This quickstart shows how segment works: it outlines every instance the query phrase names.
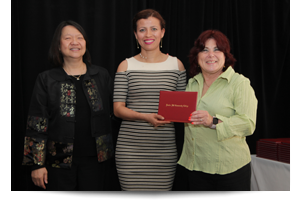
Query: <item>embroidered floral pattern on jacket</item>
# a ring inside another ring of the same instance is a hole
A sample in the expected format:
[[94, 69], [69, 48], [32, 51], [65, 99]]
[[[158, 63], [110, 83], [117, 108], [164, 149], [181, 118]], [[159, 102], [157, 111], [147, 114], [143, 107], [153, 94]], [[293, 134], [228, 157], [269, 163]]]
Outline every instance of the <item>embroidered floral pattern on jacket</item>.
[[37, 138], [27, 137], [25, 137], [24, 148], [24, 152], [23, 165], [34, 165], [32, 164], [44, 165], [45, 163], [45, 151], [46, 153], [45, 146], [45, 141], [41, 139]]
[[72, 163], [73, 145], [73, 143], [65, 143], [52, 141], [48, 141], [47, 146], [47, 164], [53, 166], [51, 167], [60, 168], [70, 168]]
[[98, 161], [101, 162], [106, 160], [113, 156], [114, 151], [113, 147], [112, 136], [111, 134], [107, 134], [109, 135], [105, 135], [98, 137], [96, 137], [96, 143], [97, 151]]
[[68, 83], [62, 83], [61, 86], [60, 111], [62, 116], [71, 117], [75, 117], [75, 113], [76, 95], [76, 88], [74, 84]]
[[48, 121], [48, 119], [46, 118], [34, 116], [28, 116], [27, 123], [27, 129], [36, 131], [40, 133], [45, 132], [47, 131]]
[[98, 89], [96, 83], [94, 79], [92, 79], [84, 81], [84, 84], [87, 89], [88, 94], [89, 96], [89, 100], [91, 103], [93, 111], [97, 111], [102, 110], [102, 103], [100, 95], [98, 91]]

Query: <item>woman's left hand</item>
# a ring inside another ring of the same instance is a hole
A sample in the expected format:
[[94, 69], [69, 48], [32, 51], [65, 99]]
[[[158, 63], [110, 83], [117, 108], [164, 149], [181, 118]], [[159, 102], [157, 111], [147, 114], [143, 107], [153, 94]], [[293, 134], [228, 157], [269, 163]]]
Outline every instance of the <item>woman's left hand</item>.
[[207, 111], [203, 110], [199, 110], [192, 112], [189, 118], [189, 120], [193, 125], [197, 125], [201, 124], [205, 126], [210, 127], [212, 125], [213, 119], [213, 118]]

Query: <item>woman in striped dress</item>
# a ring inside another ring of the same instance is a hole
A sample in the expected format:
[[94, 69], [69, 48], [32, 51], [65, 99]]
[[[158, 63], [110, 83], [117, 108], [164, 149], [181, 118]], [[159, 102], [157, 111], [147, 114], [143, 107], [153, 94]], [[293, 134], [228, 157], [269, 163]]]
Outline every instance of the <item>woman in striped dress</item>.
[[118, 117], [123, 119], [118, 137], [116, 149], [116, 160], [117, 170], [122, 190], [141, 191], [164, 191], [171, 190], [175, 174], [177, 157], [177, 153], [175, 139], [175, 131], [173, 123], [168, 121], [164, 121], [163, 116], [156, 114], [158, 110], [159, 94], [161, 90], [173, 91], [178, 90], [185, 90], [186, 82], [186, 74], [185, 69], [181, 61], [174, 57], [164, 54], [160, 50], [161, 42], [165, 32], [165, 24], [164, 20], [158, 12], [152, 9], [148, 9], [139, 12], [135, 17], [133, 21], [133, 29], [137, 42], [138, 48], [141, 47], [141, 53], [135, 56], [125, 60], [119, 65], [115, 78], [114, 101], [114, 114]]

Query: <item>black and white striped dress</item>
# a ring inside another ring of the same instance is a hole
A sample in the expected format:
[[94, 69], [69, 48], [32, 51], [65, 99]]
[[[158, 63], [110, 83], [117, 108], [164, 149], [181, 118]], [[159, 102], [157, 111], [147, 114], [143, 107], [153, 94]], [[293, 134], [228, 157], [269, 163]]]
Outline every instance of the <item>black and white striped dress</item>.
[[[131, 121], [123, 120], [119, 132], [116, 149], [116, 162], [118, 175], [122, 190], [143, 191], [164, 191], [172, 189], [173, 182], [176, 168], [177, 154], [175, 139], [175, 131], [173, 123], [154, 128], [150, 123], [143, 121]], [[179, 71], [178, 68], [177, 58], [169, 56], [166, 61], [159, 63], [147, 63], [141, 62], [133, 58], [127, 59], [128, 65], [127, 71], [123, 72], [117, 72], [115, 77], [114, 96], [114, 102], [126, 102], [126, 106], [130, 109], [142, 113], [158, 113], [159, 94], [160, 90], [171, 91], [179, 90], [184, 91], [186, 86], [186, 71]]]

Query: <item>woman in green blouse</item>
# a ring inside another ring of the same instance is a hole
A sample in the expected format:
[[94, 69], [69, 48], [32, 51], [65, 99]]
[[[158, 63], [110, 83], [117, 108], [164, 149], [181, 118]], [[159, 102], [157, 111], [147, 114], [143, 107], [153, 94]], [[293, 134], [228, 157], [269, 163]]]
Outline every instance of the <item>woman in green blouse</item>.
[[250, 167], [251, 157], [249, 148], [246, 142], [246, 136], [253, 134], [256, 122], [257, 100], [253, 89], [248, 79], [234, 71], [233, 67], [236, 60], [230, 52], [230, 46], [227, 37], [219, 31], [215, 30], [207, 30], [201, 34], [195, 42], [189, 56], [190, 62], [190, 73], [191, 77], [185, 91], [198, 91], [197, 110], [190, 114], [190, 123], [185, 123], [185, 136], [182, 154], [178, 163], [186, 168], [188, 172], [189, 186], [190, 190], [214, 191], [227, 190], [250, 190], [251, 169]]

